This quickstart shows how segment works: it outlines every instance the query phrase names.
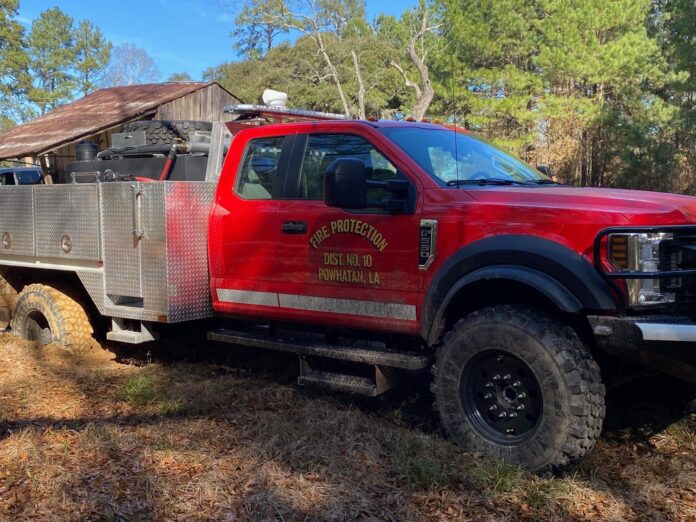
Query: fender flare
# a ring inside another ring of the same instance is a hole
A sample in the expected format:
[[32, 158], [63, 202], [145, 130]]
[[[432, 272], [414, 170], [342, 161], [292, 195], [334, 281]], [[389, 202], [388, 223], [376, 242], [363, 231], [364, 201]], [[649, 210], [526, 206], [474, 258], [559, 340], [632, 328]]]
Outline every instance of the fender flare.
[[426, 293], [421, 318], [421, 335], [431, 345], [437, 342], [444, 328], [444, 318], [448, 306], [456, 294], [468, 285], [485, 280], [504, 279], [516, 281], [527, 285], [539, 291], [564, 312], [576, 313], [584, 309], [598, 311], [616, 311], [617, 305], [609, 287], [589, 261], [579, 254], [556, 242], [534, 236], [518, 235], [500, 235], [477, 241], [455, 252], [435, 275]]

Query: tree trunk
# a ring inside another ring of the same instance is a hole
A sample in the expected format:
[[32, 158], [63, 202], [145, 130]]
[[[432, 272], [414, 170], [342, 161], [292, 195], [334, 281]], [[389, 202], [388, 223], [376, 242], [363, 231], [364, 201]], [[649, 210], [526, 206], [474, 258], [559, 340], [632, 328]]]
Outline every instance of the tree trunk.
[[348, 103], [339, 78], [338, 72], [329, 55], [324, 44], [323, 38], [320, 32], [316, 32], [314, 39], [318, 46], [319, 50], [333, 77], [343, 106], [345, 115], [350, 117], [350, 111]]
[[410, 59], [418, 71], [420, 78], [420, 83], [412, 82], [407, 76], [403, 68], [397, 63], [392, 60], [391, 65], [398, 70], [404, 79], [406, 86], [414, 89], [416, 97], [416, 101], [412, 113], [413, 118], [419, 121], [423, 119], [427, 112], [434, 97], [435, 92], [429, 76], [429, 67], [424, 63], [428, 52], [421, 48], [422, 54], [417, 53], [416, 45], [420, 42], [422, 45], [427, 33], [432, 30], [428, 27], [428, 22], [429, 14], [426, 7], [422, 16], [421, 25], [418, 31], [411, 36], [406, 49]]
[[365, 102], [365, 87], [361, 72], [361, 71], [357, 54], [354, 50], [351, 50], [351, 54], [355, 70], [356, 78], [358, 82], [358, 119], [366, 119]]
[[415, 39], [412, 39], [408, 47], [409, 56], [419, 72], [422, 92], [420, 97], [417, 98], [416, 104], [413, 110], [413, 117], [419, 121], [423, 119], [426, 114], [433, 99], [435, 92], [429, 77], [429, 68], [415, 50]]

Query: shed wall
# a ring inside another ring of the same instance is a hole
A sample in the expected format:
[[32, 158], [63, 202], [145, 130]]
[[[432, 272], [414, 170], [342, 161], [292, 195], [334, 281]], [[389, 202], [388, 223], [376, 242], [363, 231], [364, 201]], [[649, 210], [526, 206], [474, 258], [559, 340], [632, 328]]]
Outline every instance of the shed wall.
[[229, 121], [235, 117], [222, 111], [226, 105], [241, 103], [234, 97], [229, 94], [219, 86], [214, 84], [164, 104], [159, 107], [154, 119], [163, 120], [188, 120], [218, 122]]

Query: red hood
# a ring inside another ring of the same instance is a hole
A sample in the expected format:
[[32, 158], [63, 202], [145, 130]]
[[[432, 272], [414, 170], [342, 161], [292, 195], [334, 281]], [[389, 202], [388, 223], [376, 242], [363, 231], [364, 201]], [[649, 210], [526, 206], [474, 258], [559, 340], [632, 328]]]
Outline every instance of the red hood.
[[466, 192], [480, 203], [530, 209], [535, 208], [549, 212], [558, 210], [560, 214], [555, 213], [557, 221], [563, 221], [563, 215], [572, 220], [578, 213], [594, 215], [592, 221], [616, 225], [645, 225], [690, 224], [696, 223], [696, 197], [666, 193], [633, 190], [560, 187], [548, 186], [535, 188], [510, 186], [512, 187], [487, 187]]

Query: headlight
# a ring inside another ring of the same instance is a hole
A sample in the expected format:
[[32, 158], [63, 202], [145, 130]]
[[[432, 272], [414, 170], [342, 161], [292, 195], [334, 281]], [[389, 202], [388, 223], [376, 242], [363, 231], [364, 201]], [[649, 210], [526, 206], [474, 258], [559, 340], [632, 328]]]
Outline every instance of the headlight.
[[[608, 235], [608, 258], [616, 268], [618, 272], [657, 272], [659, 263], [659, 253], [661, 241], [674, 239], [671, 233], [620, 233]], [[676, 299], [673, 292], [661, 292], [660, 285], [660, 279], [646, 279], [626, 278], [628, 293], [629, 305], [651, 305], [672, 303]]]

